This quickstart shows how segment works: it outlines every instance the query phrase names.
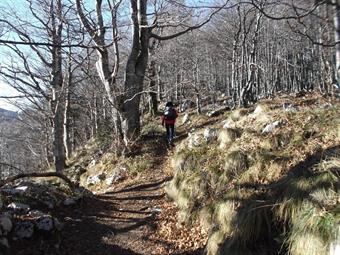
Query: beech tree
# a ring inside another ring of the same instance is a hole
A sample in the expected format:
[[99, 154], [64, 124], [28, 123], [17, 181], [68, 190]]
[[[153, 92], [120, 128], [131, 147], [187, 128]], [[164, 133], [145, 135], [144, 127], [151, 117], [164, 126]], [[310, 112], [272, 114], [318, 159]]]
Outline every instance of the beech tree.
[[[31, 22], [22, 19], [20, 14], [13, 14], [16, 20], [6, 19], [1, 19], [0, 22], [8, 27], [15, 36], [28, 45], [30, 50], [25, 49], [15, 44], [6, 43], [6, 46], [9, 50], [10, 62], [2, 63], [1, 76], [13, 87], [26, 96], [27, 99], [38, 108], [44, 111], [40, 102], [37, 98], [43, 98], [50, 103], [50, 109], [46, 114], [50, 117], [52, 124], [52, 128], [53, 144], [52, 148], [55, 168], [57, 172], [61, 172], [65, 166], [65, 151], [63, 141], [63, 122], [64, 104], [62, 98], [63, 79], [62, 60], [62, 50], [60, 46], [62, 42], [63, 20], [65, 16], [61, 0], [41, 1], [35, 2], [31, 0], [27, 0], [26, 3], [30, 13]], [[46, 40], [46, 47], [36, 42], [41, 40]], [[35, 24], [32, 23], [34, 19]]]
[[92, 24], [92, 20], [83, 12], [82, 0], [75, 0], [79, 17], [83, 25], [93, 40], [95, 44], [98, 56], [97, 70], [107, 92], [113, 107], [113, 116], [115, 124], [116, 135], [122, 136], [126, 146], [132, 140], [139, 136], [140, 128], [140, 102], [149, 55], [150, 39], [162, 40], [169, 40], [201, 27], [209, 21], [223, 6], [216, 9], [202, 22], [195, 25], [181, 24], [184, 28], [177, 32], [165, 35], [158, 34], [156, 28], [160, 27], [164, 28], [176, 26], [180, 27], [180, 23], [175, 24], [167, 23], [163, 18], [167, 17], [161, 14], [163, 8], [156, 8], [163, 5], [155, 1], [153, 19], [150, 23], [147, 12], [148, 0], [130, 0], [131, 25], [132, 37], [124, 72], [123, 88], [120, 94], [117, 88], [117, 76], [119, 64], [119, 46], [118, 42], [119, 38], [117, 17], [123, 1], [107, 1], [110, 12], [110, 27], [112, 30], [113, 60], [111, 66], [108, 51], [109, 42], [107, 43], [105, 35], [106, 31], [102, 6], [103, 0], [96, 0], [95, 4], [96, 22]]

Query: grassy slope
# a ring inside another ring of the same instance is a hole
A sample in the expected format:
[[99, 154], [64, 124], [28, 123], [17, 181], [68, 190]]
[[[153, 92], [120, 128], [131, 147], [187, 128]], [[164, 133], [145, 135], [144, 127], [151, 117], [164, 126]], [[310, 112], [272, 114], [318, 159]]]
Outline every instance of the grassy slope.
[[[203, 127], [216, 128], [219, 135], [218, 141], [204, 142], [199, 146], [188, 150], [188, 140], [182, 142], [172, 160], [174, 178], [167, 186], [166, 191], [182, 211], [183, 220], [189, 222], [199, 220], [210, 234], [206, 250], [208, 254], [284, 254], [288, 253], [296, 255], [304, 254], [315, 255], [329, 254], [330, 247], [339, 235], [339, 198], [340, 140], [340, 112], [339, 103], [335, 102], [331, 105], [325, 105], [326, 99], [315, 95], [309, 95], [303, 98], [283, 97], [273, 100], [264, 101], [255, 109], [241, 109], [228, 113], [218, 118], [194, 118], [190, 124], [181, 128], [186, 129], [198, 127], [195, 132], [199, 137]], [[264, 126], [274, 121], [279, 121], [280, 125], [271, 133], [262, 133]], [[283, 111], [282, 103], [291, 103], [298, 107], [298, 112]], [[223, 120], [227, 120], [230, 128], [222, 130]]]

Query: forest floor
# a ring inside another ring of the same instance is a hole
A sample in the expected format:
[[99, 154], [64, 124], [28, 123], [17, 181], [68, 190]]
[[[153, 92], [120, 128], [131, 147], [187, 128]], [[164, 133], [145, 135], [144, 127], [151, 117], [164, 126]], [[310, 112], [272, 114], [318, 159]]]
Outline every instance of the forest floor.
[[138, 184], [133, 186], [123, 182], [103, 194], [99, 193], [91, 197], [86, 197], [80, 204], [73, 208], [68, 208], [61, 212], [62, 218], [66, 224], [62, 232], [57, 254], [96, 254], [100, 255], [113, 254], [201, 254], [206, 241], [206, 235], [200, 232], [200, 226], [187, 227], [177, 221], [178, 211], [175, 205], [166, 197], [163, 187], [171, 178], [166, 170], [169, 163], [168, 156], [170, 152], [161, 142], [155, 150], [156, 154], [152, 168], [142, 175]]

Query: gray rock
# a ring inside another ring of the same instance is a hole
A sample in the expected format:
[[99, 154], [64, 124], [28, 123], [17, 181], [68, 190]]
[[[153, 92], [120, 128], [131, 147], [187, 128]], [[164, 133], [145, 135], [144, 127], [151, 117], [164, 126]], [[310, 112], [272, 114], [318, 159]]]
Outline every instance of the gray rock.
[[186, 123], [190, 122], [190, 118], [188, 113], [187, 113], [183, 116], [182, 123], [182, 124], [186, 124]]
[[291, 112], [294, 113], [298, 111], [298, 109], [294, 106], [293, 105], [288, 103], [284, 103], [283, 105], [283, 109], [287, 112]]
[[266, 110], [264, 106], [262, 105], [257, 105], [253, 113], [253, 115], [256, 115], [264, 113]]
[[106, 180], [106, 184], [108, 185], [112, 185], [113, 183], [117, 182], [126, 178], [127, 172], [127, 167], [123, 166], [119, 166], [121, 167], [116, 168], [112, 173]]
[[77, 202], [78, 201], [74, 198], [68, 198], [63, 201], [63, 205], [68, 206], [75, 205]]
[[262, 131], [262, 133], [272, 133], [274, 130], [275, 129], [281, 125], [282, 123], [282, 121], [275, 121], [275, 122], [268, 124]]
[[90, 166], [95, 166], [97, 163], [96, 159], [94, 159], [90, 162], [89, 166], [92, 167]]
[[37, 218], [41, 217], [45, 215], [46, 214], [41, 211], [37, 210], [31, 210], [28, 214], [29, 216], [33, 218]]
[[232, 128], [236, 128], [236, 124], [235, 121], [234, 121], [230, 119], [223, 121], [223, 128], [226, 129]]
[[94, 185], [99, 183], [106, 179], [106, 174], [104, 173], [102, 173], [97, 175], [91, 176], [90, 175], [87, 179], [87, 185]]
[[51, 201], [44, 201], [43, 203], [50, 209], [54, 209], [55, 207], [55, 202]]
[[195, 106], [195, 103], [193, 101], [189, 100], [185, 100], [180, 106], [179, 110], [181, 111], [179, 112], [183, 112], [190, 108]]
[[[6, 248], [10, 248], [9, 247], [8, 239], [5, 237], [1, 237], [0, 240], [0, 248], [2, 246]], [[2, 254], [1, 252], [0, 254]]]
[[210, 128], [206, 128], [204, 131], [203, 136], [206, 141], [209, 142], [217, 139], [217, 130], [215, 129]]
[[33, 236], [34, 232], [34, 224], [30, 221], [20, 221], [22, 222], [17, 222], [14, 229], [14, 234], [17, 238], [21, 239], [25, 238], [29, 238]]
[[9, 216], [5, 215], [1, 215], [0, 218], [0, 235], [7, 235], [12, 229], [13, 225], [11, 220]]
[[20, 187], [11, 188], [3, 189], [2, 191], [7, 194], [14, 195], [20, 194], [19, 195], [26, 193], [29, 189], [29, 187], [27, 186], [18, 186]]
[[222, 107], [222, 108], [208, 112], [207, 115], [209, 117], [216, 117], [224, 113], [226, 111], [231, 109], [228, 107]]
[[204, 138], [202, 134], [190, 133], [188, 133], [188, 145], [189, 149], [193, 149], [194, 147], [198, 147], [202, 145], [204, 142]]
[[30, 206], [26, 204], [17, 202], [14, 202], [10, 203], [7, 207], [10, 209], [14, 209], [12, 210], [17, 211], [28, 212], [30, 210]]
[[36, 220], [36, 222], [35, 222], [38, 229], [44, 231], [48, 231], [48, 232], [53, 230], [54, 228], [54, 223], [53, 218], [49, 215], [44, 215]]

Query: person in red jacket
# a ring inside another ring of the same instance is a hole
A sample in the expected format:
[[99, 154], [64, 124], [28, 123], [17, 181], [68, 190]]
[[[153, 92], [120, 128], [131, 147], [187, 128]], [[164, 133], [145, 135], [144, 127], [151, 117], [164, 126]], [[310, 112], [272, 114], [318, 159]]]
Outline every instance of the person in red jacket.
[[161, 119], [162, 121], [162, 125], [165, 126], [166, 130], [166, 135], [168, 144], [170, 145], [174, 145], [173, 142], [174, 137], [175, 129], [176, 118], [178, 117], [178, 113], [174, 107], [173, 103], [171, 102], [167, 102], [165, 106], [165, 109]]

